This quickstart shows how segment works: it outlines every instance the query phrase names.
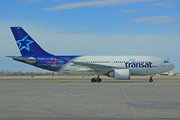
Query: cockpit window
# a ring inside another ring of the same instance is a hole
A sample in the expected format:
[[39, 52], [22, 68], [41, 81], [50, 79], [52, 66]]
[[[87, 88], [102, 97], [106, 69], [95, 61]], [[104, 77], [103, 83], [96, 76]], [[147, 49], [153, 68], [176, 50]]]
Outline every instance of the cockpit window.
[[164, 61], [164, 63], [171, 63], [168, 61]]

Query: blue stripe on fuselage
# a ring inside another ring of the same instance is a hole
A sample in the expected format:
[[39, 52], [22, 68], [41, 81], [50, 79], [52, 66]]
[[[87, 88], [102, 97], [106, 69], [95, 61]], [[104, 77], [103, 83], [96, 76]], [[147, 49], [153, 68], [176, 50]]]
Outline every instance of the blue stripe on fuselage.
[[21, 56], [19, 57], [27, 58], [32, 57], [36, 59], [36, 63], [32, 63], [32, 64], [22, 60], [14, 59], [14, 60], [25, 63], [38, 67], [44, 69], [52, 71], [57, 71], [63, 67], [71, 60], [75, 58], [79, 57], [81, 56]]
[[36, 67], [38, 67], [52, 71], [56, 71], [60, 69], [71, 60], [77, 57], [80, 57], [78, 56], [46, 56], [48, 57], [44, 56], [37, 56], [36, 59]]

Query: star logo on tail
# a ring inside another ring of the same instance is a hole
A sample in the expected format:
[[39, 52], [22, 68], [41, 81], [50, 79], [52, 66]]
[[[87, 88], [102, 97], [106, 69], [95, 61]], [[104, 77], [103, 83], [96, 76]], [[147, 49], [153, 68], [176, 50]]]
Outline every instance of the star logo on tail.
[[19, 46], [18, 46], [20, 51], [24, 49], [28, 50], [29, 52], [30, 50], [29, 45], [33, 43], [35, 41], [29, 40], [28, 41], [28, 36], [30, 35], [25, 36], [22, 40], [18, 40], [16, 41]]

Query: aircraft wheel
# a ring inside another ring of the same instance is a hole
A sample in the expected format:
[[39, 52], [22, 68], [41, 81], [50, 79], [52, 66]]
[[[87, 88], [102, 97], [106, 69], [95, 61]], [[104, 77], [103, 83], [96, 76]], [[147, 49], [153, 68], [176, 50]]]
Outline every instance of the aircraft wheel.
[[100, 77], [97, 81], [97, 82], [101, 82], [102, 80]]
[[96, 82], [96, 80], [97, 79], [93, 78], [91, 80], [92, 83]]
[[149, 82], [153, 82], [153, 79], [149, 79]]

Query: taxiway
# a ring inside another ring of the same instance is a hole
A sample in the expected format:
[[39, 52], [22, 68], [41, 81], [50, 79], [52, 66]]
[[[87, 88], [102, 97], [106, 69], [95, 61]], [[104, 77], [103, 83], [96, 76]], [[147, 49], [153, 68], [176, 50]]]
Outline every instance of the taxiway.
[[88, 81], [53, 81], [52, 82], [46, 81], [27, 81], [13, 82], [15, 81], [7, 82], [0, 82], [0, 119], [14, 120], [15, 119], [19, 120], [24, 119], [28, 120], [35, 119], [39, 120], [42, 119], [51, 119], [55, 120], [64, 119], [71, 119], [75, 120], [88, 119], [103, 119], [132, 120], [153, 120], [180, 119], [180, 82], [176, 81], [161, 81], [150, 83], [147, 81], [105, 81], [101, 83], [92, 83]]

